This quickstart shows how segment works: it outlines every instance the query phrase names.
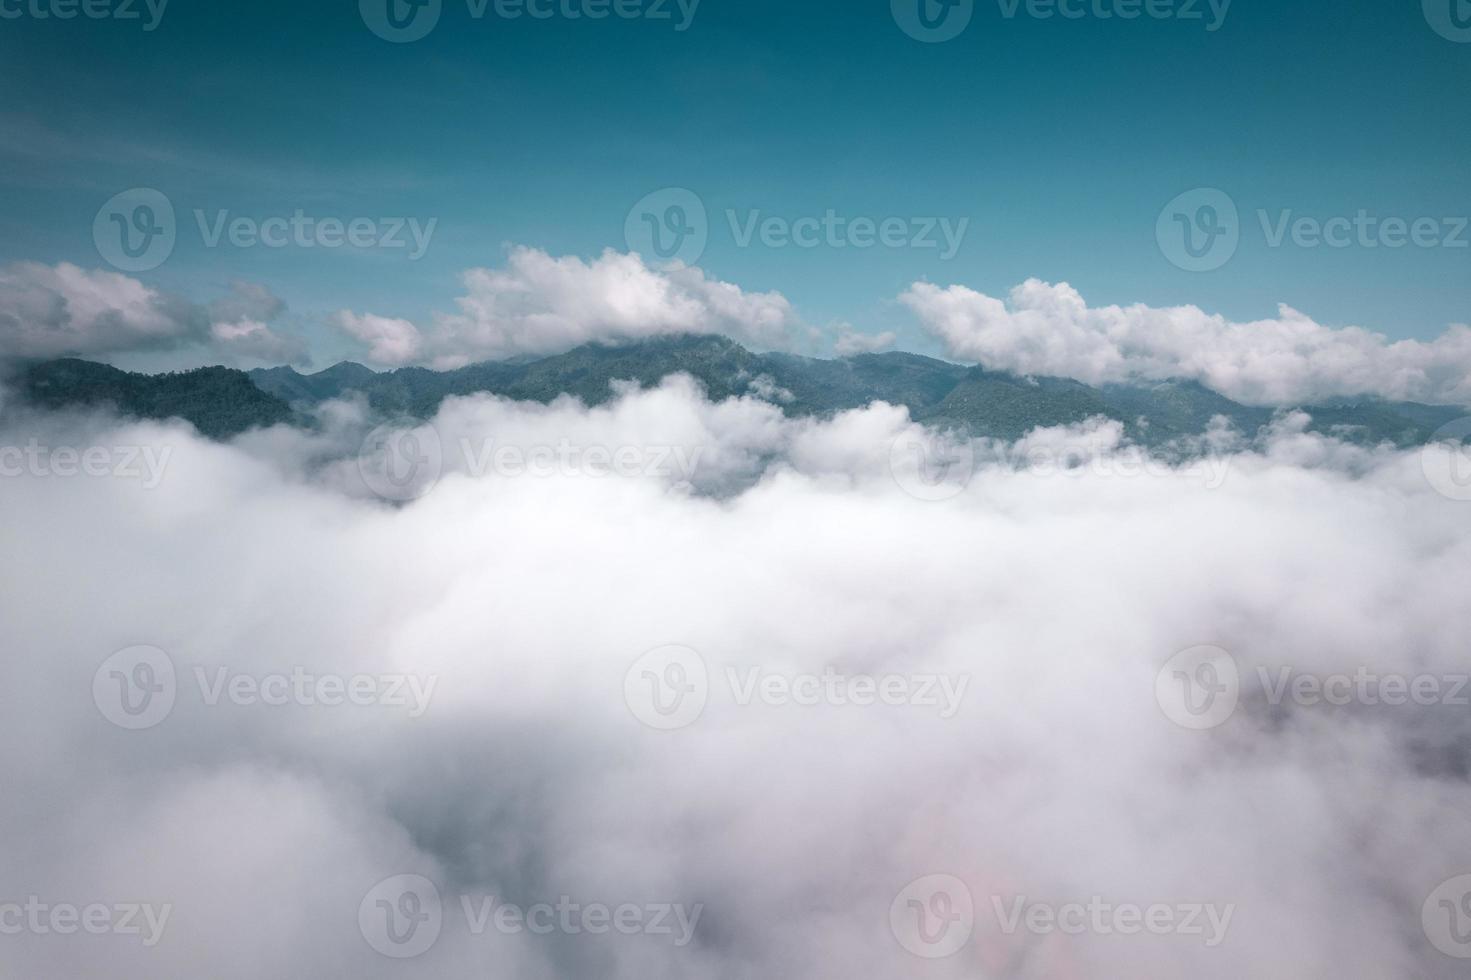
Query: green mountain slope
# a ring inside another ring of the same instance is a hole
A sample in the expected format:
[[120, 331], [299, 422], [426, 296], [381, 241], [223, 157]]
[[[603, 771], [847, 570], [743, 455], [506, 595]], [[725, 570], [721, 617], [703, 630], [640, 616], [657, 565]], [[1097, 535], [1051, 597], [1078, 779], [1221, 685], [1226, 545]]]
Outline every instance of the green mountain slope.
[[113, 367], [76, 359], [64, 359], [29, 366], [16, 377], [18, 393], [30, 404], [51, 409], [76, 406], [109, 407], [126, 416], [147, 419], [182, 418], [192, 423], [202, 434], [215, 438], [230, 437], [252, 428], [291, 421], [292, 414], [287, 404], [256, 386], [245, 372], [221, 367], [207, 367], [189, 371], [157, 375], [126, 372]]
[[[1200, 435], [1221, 415], [1250, 438], [1282, 411], [1242, 405], [1192, 380], [1094, 386], [1063, 378], [1027, 378], [898, 351], [824, 360], [779, 353], [757, 354], [718, 336], [677, 336], [621, 345], [588, 344], [563, 354], [532, 360], [481, 363], [443, 372], [417, 367], [381, 372], [348, 361], [311, 375], [286, 367], [240, 372], [217, 367], [151, 377], [74, 359], [35, 364], [21, 373], [19, 391], [38, 405], [111, 404], [126, 414], [148, 418], [183, 417], [210, 436], [227, 437], [252, 427], [308, 419], [312, 405], [343, 396], [361, 396], [379, 414], [431, 417], [447, 397], [484, 393], [545, 403], [566, 395], [596, 406], [614, 397], [614, 381], [653, 386], [676, 372], [693, 376], [715, 400], [756, 392], [776, 401], [788, 415], [820, 417], [882, 401], [906, 407], [917, 421], [1010, 441], [1037, 427], [1077, 424], [1098, 416], [1119, 421], [1130, 439], [1155, 448]], [[1312, 417], [1312, 429], [1360, 443], [1424, 444], [1439, 426], [1468, 414], [1466, 409], [1363, 398], [1300, 407]]]

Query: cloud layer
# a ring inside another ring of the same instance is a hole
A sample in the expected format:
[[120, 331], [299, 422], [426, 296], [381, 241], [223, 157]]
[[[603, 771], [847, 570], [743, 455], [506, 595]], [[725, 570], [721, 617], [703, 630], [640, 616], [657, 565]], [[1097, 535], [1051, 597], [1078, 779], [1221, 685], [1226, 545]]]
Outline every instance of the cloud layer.
[[749, 293], [733, 284], [710, 279], [698, 268], [653, 269], [638, 256], [609, 250], [590, 262], [574, 256], [554, 257], [536, 248], [512, 248], [504, 268], [476, 268], [463, 274], [466, 293], [457, 300], [458, 312], [437, 315], [433, 328], [423, 335], [411, 322], [343, 312], [336, 323], [353, 337], [370, 344], [370, 357], [383, 366], [399, 366], [425, 357], [436, 367], [456, 367], [476, 361], [562, 352], [591, 341], [618, 342], [685, 333], [720, 333], [761, 349], [788, 346], [799, 323], [788, 301], [778, 293]]
[[[687, 379], [588, 409], [566, 399], [542, 407], [483, 397], [451, 400], [399, 450], [447, 461], [432, 490], [400, 506], [374, 497], [353, 454], [374, 422], [354, 403], [332, 404], [315, 432], [276, 429], [213, 445], [177, 426], [125, 424], [103, 417], [10, 416], [0, 443], [170, 450], [160, 483], [27, 472], [0, 479], [0, 508], [29, 518], [0, 524], [0, 616], [6, 624], [7, 708], [0, 715], [1, 900], [170, 903], [173, 911], [157, 946], [123, 935], [4, 935], [7, 961], [18, 975], [605, 978], [1250, 976], [1268, 978], [1460, 975], [1422, 934], [1420, 905], [1441, 880], [1463, 871], [1471, 815], [1464, 709], [1269, 707], [1253, 687], [1226, 725], [1200, 732], [1173, 725], [1156, 701], [1155, 678], [1174, 652], [1207, 642], [1229, 649], [1249, 677], [1255, 665], [1311, 671], [1462, 672], [1471, 614], [1463, 595], [1471, 557], [1466, 505], [1432, 490], [1419, 455], [1348, 449], [1289, 423], [1261, 445], [1236, 449], [1226, 469], [1146, 467], [1106, 424], [1032, 434], [1026, 446], [938, 446], [900, 410], [880, 404], [824, 422], [791, 420], [755, 396], [710, 404]], [[1212, 903], [1235, 908], [1223, 942], [1209, 948], [1198, 935], [1005, 932], [992, 908], [1025, 902]], [[437, 676], [434, 698], [419, 718], [393, 706], [209, 703], [193, 678], [202, 673]], [[458, 899], [703, 906], [690, 944], [659, 933], [472, 932]], [[970, 678], [953, 718], [919, 704], [741, 703], [726, 673]], [[142, 643], [167, 651], [181, 679], [171, 715], [144, 731], [119, 729], [98, 711], [93, 679], [109, 654]], [[910, 881], [938, 873], [963, 881], [975, 902], [974, 936], [948, 959], [916, 958], [890, 929], [890, 909]], [[382, 879], [406, 873], [430, 878], [445, 901], [441, 935], [417, 958], [382, 957], [360, 931], [359, 912]], [[667, 643], [694, 649], [709, 669], [708, 703], [689, 726], [659, 732], [624, 695], [633, 665]], [[933, 461], [956, 451], [978, 460], [972, 476], [939, 495]], [[640, 453], [620, 476], [591, 447]]]
[[126, 353], [197, 346], [218, 357], [251, 359], [274, 363], [306, 361], [306, 347], [301, 338], [279, 332], [271, 323], [284, 312], [284, 304], [260, 284], [233, 282], [230, 293], [203, 307], [155, 289], [129, 276], [102, 270], [86, 270], [66, 262], [53, 266], [24, 261], [0, 268], [0, 356], [26, 358], [73, 356], [97, 358]]
[[1453, 404], [1471, 404], [1471, 327], [1457, 325], [1432, 342], [1394, 341], [1359, 327], [1329, 328], [1284, 305], [1276, 319], [1237, 323], [1190, 306], [1155, 309], [1141, 304], [1090, 308], [1078, 292], [1065, 283], [1055, 285], [1032, 279], [1014, 288], [1005, 301], [957, 284], [945, 288], [917, 282], [900, 297], [955, 358], [978, 362], [989, 368], [1026, 374], [1067, 376], [1092, 384], [1140, 379], [1191, 378], [1243, 403], [1275, 405], [1301, 403], [1339, 396], [1365, 395]]

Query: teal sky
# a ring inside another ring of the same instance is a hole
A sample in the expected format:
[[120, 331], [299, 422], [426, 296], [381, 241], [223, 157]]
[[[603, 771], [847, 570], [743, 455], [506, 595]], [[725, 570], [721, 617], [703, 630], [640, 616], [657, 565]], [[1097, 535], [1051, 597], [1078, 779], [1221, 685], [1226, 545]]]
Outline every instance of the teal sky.
[[[454, 303], [463, 269], [502, 264], [509, 243], [587, 257], [624, 245], [624, 218], [639, 199], [663, 187], [691, 188], [708, 207], [710, 239], [698, 265], [749, 290], [780, 290], [808, 323], [900, 332], [902, 347], [932, 350], [895, 297], [917, 279], [1000, 294], [1028, 277], [1073, 283], [1091, 303], [1195, 304], [1240, 320], [1269, 316], [1284, 302], [1329, 325], [1359, 324], [1397, 337], [1431, 338], [1450, 323], [1471, 321], [1471, 248], [1269, 247], [1255, 213], [1446, 220], [1471, 214], [1471, 45], [1442, 37], [1418, 0], [1347, 5], [1295, 0], [1235, 0], [1215, 31], [1206, 0], [1194, 4], [1202, 19], [1037, 18], [980, 0], [965, 31], [943, 43], [920, 43], [900, 29], [888, 0], [702, 0], [685, 30], [675, 0], [666, 19], [473, 18], [465, 0], [446, 0], [434, 31], [414, 43], [392, 44], [370, 32], [355, 0], [286, 3], [171, 0], [154, 31], [140, 21], [38, 18], [31, 8], [67, 0], [0, 0], [0, 59], [0, 259], [106, 267], [91, 239], [94, 215], [113, 194], [138, 186], [161, 190], [179, 210], [179, 243], [167, 262], [137, 278], [204, 302], [238, 278], [264, 284], [285, 300], [324, 364], [343, 343], [321, 320], [342, 307], [420, 321]], [[402, 250], [203, 247], [193, 209], [215, 214], [437, 219], [427, 254], [412, 262]], [[739, 246], [725, 211], [795, 219], [831, 211], [846, 218], [969, 219], [961, 249], [947, 262], [936, 249]], [[1241, 209], [1241, 247], [1227, 264], [1207, 273], [1171, 265], [1155, 241], [1156, 220], [1167, 201], [1197, 186], [1224, 189]]]

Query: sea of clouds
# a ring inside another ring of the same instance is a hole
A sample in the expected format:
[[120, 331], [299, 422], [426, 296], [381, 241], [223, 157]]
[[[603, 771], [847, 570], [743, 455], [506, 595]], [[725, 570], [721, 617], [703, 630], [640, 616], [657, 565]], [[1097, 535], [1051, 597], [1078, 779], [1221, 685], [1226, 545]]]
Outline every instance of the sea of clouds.
[[[686, 378], [595, 407], [451, 399], [432, 421], [383, 430], [358, 402], [328, 403], [313, 430], [277, 428], [214, 444], [179, 424], [7, 409], [0, 446], [38, 447], [17, 473], [0, 478], [0, 609], [7, 669], [0, 723], [0, 953], [12, 977], [754, 978], [1447, 977], [1463, 975], [1455, 877], [1471, 871], [1471, 722], [1450, 688], [1471, 666], [1471, 512], [1451, 448], [1362, 450], [1311, 433], [1289, 416], [1254, 443], [1217, 432], [1211, 453], [1173, 467], [1140, 455], [1108, 423], [1036, 432], [1014, 447], [938, 436], [881, 403], [825, 421], [793, 420], [757, 396], [712, 403]], [[1442, 697], [1395, 704], [1357, 692], [1344, 704], [1272, 690], [1283, 667], [1295, 675], [1433, 678]], [[58, 464], [63, 449], [105, 449], [112, 468], [92, 474]], [[129, 453], [163, 462], [159, 480], [132, 476], [122, 463]], [[1240, 691], [1206, 711], [1200, 698], [1235, 671]]]

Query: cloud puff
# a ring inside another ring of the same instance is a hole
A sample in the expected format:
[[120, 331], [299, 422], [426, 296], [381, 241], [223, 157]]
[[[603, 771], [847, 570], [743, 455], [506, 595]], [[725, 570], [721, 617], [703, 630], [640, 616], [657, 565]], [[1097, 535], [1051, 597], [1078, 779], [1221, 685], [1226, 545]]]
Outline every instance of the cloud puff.
[[885, 350], [893, 346], [897, 338], [896, 332], [886, 331], [875, 334], [861, 333], [845, 327], [840, 332], [834, 346], [835, 352], [838, 356], [843, 357], [866, 353], [871, 353]]
[[[1253, 680], [1234, 718], [1209, 732], [1175, 726], [1156, 702], [1156, 676], [1174, 652], [1205, 642], [1230, 649], [1248, 682], [1256, 671], [1464, 673], [1471, 543], [1465, 504], [1432, 491], [1417, 453], [1352, 450], [1289, 422], [1263, 444], [1234, 451], [1221, 481], [1197, 466], [1143, 468], [1109, 422], [1035, 433], [1006, 460], [995, 443], [940, 447], [899, 408], [879, 404], [825, 421], [792, 420], [754, 396], [712, 403], [686, 378], [588, 409], [568, 398], [541, 406], [485, 397], [451, 399], [400, 451], [447, 460], [436, 487], [406, 505], [374, 499], [353, 452], [374, 422], [358, 404], [333, 403], [317, 430], [270, 429], [225, 445], [200, 441], [181, 426], [84, 416], [12, 416], [0, 424], [0, 445], [169, 450], [163, 480], [57, 475], [38, 465], [0, 479], [0, 509], [29, 517], [1, 525], [0, 618], [6, 625], [7, 709], [0, 713], [0, 876], [6, 901], [170, 903], [173, 912], [156, 947], [126, 935], [5, 935], [7, 963], [17, 975], [151, 977], [707, 978], [901, 976], [1447, 977], [1460, 974], [1423, 934], [1420, 905], [1441, 880], [1463, 871], [1471, 810], [1465, 708], [1267, 705]], [[996, 908], [1088, 901], [1232, 906], [1229, 928], [1217, 946], [1201, 936], [1007, 930]], [[524, 906], [574, 902], [703, 905], [689, 944], [655, 933], [473, 930], [460, 899]], [[392, 705], [257, 704], [206, 696], [222, 669], [228, 677], [402, 675], [439, 680], [421, 716]], [[740, 702], [751, 669], [759, 675], [970, 679], [953, 716], [923, 705]], [[173, 713], [152, 728], [126, 732], [100, 714], [93, 686], [105, 657], [142, 642], [168, 651], [179, 676]], [[941, 872], [964, 882], [975, 903], [974, 935], [949, 959], [919, 960], [890, 931], [890, 910], [909, 881]], [[442, 933], [420, 956], [399, 961], [374, 952], [358, 925], [376, 882], [402, 873], [427, 876], [443, 896]], [[686, 728], [654, 731], [624, 697], [636, 660], [672, 642], [697, 650], [709, 677], [705, 711]], [[975, 471], [944, 499], [927, 499], [941, 452], [971, 452]], [[638, 465], [611, 473], [620, 448]], [[547, 468], [520, 466], [543, 449]]]
[[367, 314], [360, 315], [350, 311], [340, 311], [333, 319], [334, 324], [350, 336], [368, 346], [367, 359], [379, 365], [397, 367], [410, 363], [418, 357], [423, 339], [418, 329], [410, 321]]
[[66, 262], [53, 266], [23, 261], [0, 269], [0, 348], [6, 355], [26, 357], [52, 357], [71, 354], [88, 355], [171, 345], [192, 335], [196, 325], [178, 316], [178, 309], [162, 294], [123, 274], [98, 270], [85, 270]]
[[1092, 384], [1137, 379], [1192, 378], [1236, 400], [1254, 404], [1291, 404], [1340, 396], [1361, 395], [1456, 404], [1471, 404], [1471, 327], [1457, 325], [1430, 343], [1411, 340], [1395, 342], [1361, 327], [1329, 328], [1284, 305], [1276, 319], [1237, 323], [1192, 306], [1157, 308], [1139, 305], [1090, 308], [1072, 286], [1031, 280], [1013, 288], [1006, 302], [957, 284], [944, 289], [925, 282], [914, 283], [901, 297], [931, 333], [943, 341], [952, 356], [981, 363], [988, 368], [1028, 374], [1068, 376]]
[[720, 333], [757, 348], [788, 347], [799, 324], [789, 302], [778, 293], [750, 293], [733, 284], [707, 278], [701, 269], [677, 266], [669, 269], [650, 269], [639, 256], [609, 250], [590, 262], [575, 256], [555, 257], [535, 248], [517, 247], [510, 250], [505, 268], [477, 268], [463, 274], [466, 293], [457, 300], [458, 312], [436, 315], [434, 326], [423, 334], [408, 321], [348, 313], [339, 314], [337, 324], [350, 334], [372, 345], [380, 364], [402, 364], [420, 355], [437, 367], [457, 367], [474, 361], [562, 352], [591, 341], [623, 341], [683, 333]]
[[101, 358], [130, 353], [198, 346], [214, 355], [274, 362], [305, 362], [308, 356], [303, 339], [278, 332], [269, 323], [284, 314], [285, 304], [259, 284], [232, 282], [230, 293], [203, 306], [152, 288], [129, 276], [102, 270], [86, 270], [66, 262], [52, 267], [30, 261], [0, 268], [0, 356], [26, 358], [76, 356]]

